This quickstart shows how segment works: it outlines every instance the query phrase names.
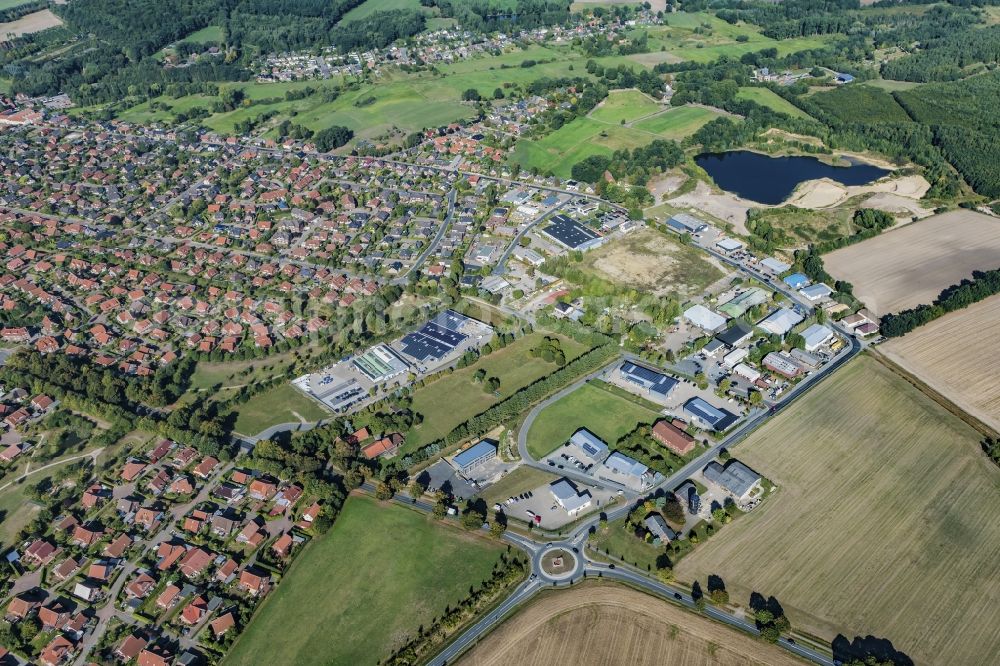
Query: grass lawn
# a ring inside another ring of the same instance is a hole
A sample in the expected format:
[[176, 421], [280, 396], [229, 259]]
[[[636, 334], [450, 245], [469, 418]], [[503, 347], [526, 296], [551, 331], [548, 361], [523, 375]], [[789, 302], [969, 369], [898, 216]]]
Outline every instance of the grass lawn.
[[[0, 543], [10, 546], [18, 532], [24, 527], [37, 515], [41, 507], [33, 503], [23, 492], [24, 488], [37, 482], [46, 477], [46, 472], [41, 472], [35, 476], [27, 478], [19, 484], [13, 484], [0, 492]], [[11, 474], [7, 479], [12, 479], [15, 475]], [[8, 480], [4, 480], [0, 485], [6, 484]], [[52, 472], [58, 471], [53, 468]]]
[[738, 99], [749, 100], [778, 112], [784, 113], [792, 117], [799, 118], [808, 118], [809, 116], [803, 111], [768, 88], [758, 87], [741, 87], [736, 95]]
[[[552, 333], [534, 332], [487, 356], [471, 366], [456, 371], [418, 389], [413, 395], [412, 410], [423, 415], [423, 423], [410, 429], [402, 452], [409, 452], [446, 434], [462, 422], [478, 414], [527, 385], [558, 369], [557, 365], [529, 355], [530, 350], [538, 345], [543, 338]], [[473, 382], [472, 378], [481, 367], [488, 375], [500, 378], [500, 397], [484, 392], [481, 385]], [[567, 337], [558, 336], [568, 362], [586, 351], [585, 346]]]
[[225, 659], [226, 666], [258, 664], [343, 665], [375, 664], [387, 656], [410, 635], [466, 596], [469, 588], [488, 578], [504, 547], [395, 504], [383, 505], [368, 497], [350, 497], [331, 531], [307, 546]]
[[385, 11], [409, 9], [419, 10], [421, 7], [419, 0], [368, 0], [345, 14], [341, 19], [341, 23], [357, 20], [365, 18], [378, 11]]
[[708, 122], [722, 115], [718, 112], [707, 108], [695, 106], [672, 107], [663, 113], [640, 121], [635, 124], [634, 128], [644, 130], [668, 139], [680, 139], [691, 135]]
[[624, 90], [610, 92], [608, 97], [597, 107], [589, 113], [589, 118], [607, 123], [631, 122], [639, 118], [653, 114], [661, 110], [663, 106], [643, 93], [635, 90]]
[[864, 355], [852, 361], [734, 448], [733, 455], [773, 481], [778, 490], [758, 508], [725, 528], [682, 560], [675, 571], [680, 580], [690, 581], [714, 574], [723, 578], [733, 600], [745, 604], [752, 590], [777, 597], [793, 625], [827, 638], [872, 635], [889, 640], [916, 663], [945, 662], [965, 665], [992, 664], [1000, 650], [1000, 636], [994, 623], [982, 619], [993, 616], [1000, 593], [1000, 523], [994, 519], [1000, 509], [1000, 470], [981, 453], [980, 434], [875, 360]]
[[[903, 90], [909, 90], [917, 87], [922, 84], [915, 82], [880, 79], [872, 79], [862, 83], [862, 85], [874, 87], [881, 89], [887, 92], [891, 92]], [[991, 8], [999, 10], [1000, 8]]]
[[222, 42], [224, 38], [222, 27], [211, 25], [194, 32], [185, 37], [182, 41], [192, 43], [202, 44], [210, 42]]
[[0, 0], [0, 10], [5, 10], [17, 7], [26, 4], [32, 0]]
[[501, 503], [508, 498], [539, 487], [544, 484], [557, 480], [558, 476], [542, 470], [522, 465], [509, 473], [499, 481], [487, 488], [479, 495], [490, 508], [495, 503]]
[[641, 569], [656, 569], [656, 559], [666, 551], [665, 546], [657, 546], [642, 540], [632, 534], [626, 527], [624, 517], [616, 520], [608, 522], [605, 527], [599, 528], [590, 538], [590, 544], [600, 550], [602, 555], [612, 560], [624, 559], [624, 561]]
[[641, 130], [600, 122], [590, 118], [583, 117], [575, 119], [558, 130], [538, 140], [519, 140], [511, 160], [527, 168], [535, 166], [544, 171], [550, 170], [556, 175], [563, 178], [569, 177], [573, 165], [590, 156], [598, 154], [610, 156], [614, 151], [624, 148], [633, 149], [647, 144], [657, 136]]
[[245, 403], [237, 405], [235, 410], [237, 415], [234, 428], [236, 432], [247, 435], [254, 435], [273, 425], [300, 421], [299, 415], [307, 421], [317, 421], [330, 415], [317, 403], [297, 390], [288, 383], [258, 394]]
[[658, 413], [601, 387], [602, 382], [591, 382], [550, 405], [541, 412], [532, 424], [527, 436], [527, 446], [530, 454], [537, 459], [550, 453], [566, 442], [573, 433], [580, 428], [586, 428], [608, 443], [613, 443], [632, 430], [640, 423], [651, 423], [658, 417]]
[[[191, 389], [202, 389], [211, 387], [219, 383], [225, 386], [237, 386], [268, 378], [281, 371], [294, 360], [292, 352], [254, 360], [216, 362], [206, 361], [199, 362], [191, 379]], [[242, 374], [248, 370], [249, 374]]]

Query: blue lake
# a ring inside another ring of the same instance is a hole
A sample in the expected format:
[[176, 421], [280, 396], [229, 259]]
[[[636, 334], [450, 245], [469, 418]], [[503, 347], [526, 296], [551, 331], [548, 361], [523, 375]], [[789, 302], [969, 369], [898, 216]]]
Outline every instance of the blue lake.
[[858, 162], [849, 166], [831, 166], [813, 157], [801, 156], [772, 157], [749, 151], [731, 151], [722, 153], [704, 153], [695, 157], [696, 163], [703, 168], [719, 187], [743, 198], [764, 204], [778, 205], [787, 198], [801, 182], [827, 177], [844, 185], [864, 185], [875, 181], [888, 174], [889, 170]]

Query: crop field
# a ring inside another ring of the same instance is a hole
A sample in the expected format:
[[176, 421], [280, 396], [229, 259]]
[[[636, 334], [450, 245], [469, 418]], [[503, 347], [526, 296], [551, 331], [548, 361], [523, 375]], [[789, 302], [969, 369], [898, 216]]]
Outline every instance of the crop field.
[[610, 445], [632, 430], [640, 423], [653, 423], [658, 416], [658, 412], [602, 387], [603, 382], [590, 382], [548, 406], [538, 414], [527, 435], [527, 446], [531, 455], [537, 459], [549, 454], [567, 441], [576, 430], [585, 427]]
[[275, 591], [264, 602], [257, 615], [223, 662], [228, 666], [260, 664], [326, 665], [331, 664], [376, 664], [443, 611], [466, 597], [469, 587], [483, 582], [490, 574], [504, 547], [395, 504], [382, 505], [367, 497], [350, 497], [331, 530], [306, 547]]
[[879, 316], [933, 301], [943, 289], [971, 276], [973, 270], [989, 270], [1000, 268], [1000, 220], [974, 211], [957, 210], [912, 223], [858, 244], [837, 250], [824, 256], [825, 267], [833, 277], [850, 282], [854, 287], [854, 294]]
[[234, 427], [236, 432], [246, 435], [254, 435], [273, 425], [303, 421], [314, 422], [329, 416], [329, 412], [289, 384], [282, 384], [277, 387], [258, 394], [251, 398], [247, 402], [236, 406], [237, 416]]
[[901, 338], [896, 338], [879, 347], [880, 351], [935, 390], [953, 401], [960, 407], [1000, 432], [1000, 358], [1000, 335], [995, 334], [1000, 323], [1000, 295], [996, 295], [966, 308], [953, 312], [920, 327]]
[[778, 647], [767, 644], [667, 602], [626, 587], [602, 583], [589, 583], [566, 591], [546, 592], [493, 631], [459, 661], [460, 666], [496, 666], [510, 664], [529, 666], [562, 663], [584, 666], [623, 663], [639, 666], [667, 664], [671, 666], [794, 666], [802, 663]]
[[749, 100], [778, 112], [784, 113], [792, 117], [799, 118], [809, 118], [808, 114], [797, 107], [768, 88], [760, 87], [741, 87], [736, 95], [738, 99]]
[[0, 34], [5, 36], [10, 35], [16, 37], [37, 32], [62, 25], [63, 21], [50, 10], [46, 9], [28, 14], [16, 20], [10, 22], [0, 23]]
[[[413, 427], [407, 435], [404, 452], [412, 450], [445, 435], [462, 422], [478, 414], [522, 388], [559, 368], [556, 364], [530, 356], [530, 350], [538, 345], [546, 335], [559, 338], [567, 361], [574, 359], [587, 350], [585, 346], [567, 337], [540, 332], [536, 332], [521, 338], [504, 348], [496, 351], [470, 366], [456, 371], [418, 389], [413, 394], [412, 410], [424, 416], [423, 423]], [[500, 381], [499, 396], [484, 392], [482, 384], [474, 383], [473, 378], [478, 369], [484, 369], [489, 377], [497, 377]]]
[[661, 295], [674, 293], [685, 296], [698, 292], [725, 275], [723, 271], [702, 253], [691, 247], [683, 245], [675, 238], [648, 228], [635, 231], [622, 238], [614, 240], [585, 255], [583, 261], [577, 267], [629, 289], [639, 289]]
[[628, 123], [640, 118], [653, 114], [663, 109], [662, 105], [643, 93], [635, 90], [612, 91], [603, 102], [590, 112], [589, 117], [595, 120], [608, 123], [618, 123], [623, 120]]
[[1000, 524], [994, 519], [1000, 509], [1000, 470], [981, 453], [977, 432], [873, 358], [862, 356], [847, 365], [734, 449], [733, 455], [773, 481], [779, 490], [756, 510], [729, 526], [682, 560], [674, 571], [682, 581], [702, 580], [712, 573], [723, 578], [732, 600], [746, 605], [751, 591], [777, 597], [794, 626], [828, 639], [871, 635], [889, 640], [916, 663], [992, 664], [1000, 650], [1000, 634], [992, 620], [1000, 594]]
[[659, 138], [676, 139], [684, 138], [693, 134], [704, 125], [723, 114], [713, 109], [696, 106], [682, 106], [672, 108], [658, 115], [644, 119], [635, 123], [633, 127], [658, 135]]

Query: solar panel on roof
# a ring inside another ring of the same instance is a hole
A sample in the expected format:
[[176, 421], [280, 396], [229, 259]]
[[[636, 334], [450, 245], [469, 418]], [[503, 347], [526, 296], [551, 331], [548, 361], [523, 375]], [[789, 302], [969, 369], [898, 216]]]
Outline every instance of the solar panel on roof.
[[419, 333], [429, 338], [436, 340], [452, 349], [458, 346], [462, 341], [466, 339], [466, 336], [453, 330], [441, 327], [430, 321], [420, 329]]
[[438, 341], [418, 333], [410, 333], [403, 337], [401, 341], [404, 353], [420, 361], [423, 361], [429, 358], [440, 358], [454, 348], [446, 345]]

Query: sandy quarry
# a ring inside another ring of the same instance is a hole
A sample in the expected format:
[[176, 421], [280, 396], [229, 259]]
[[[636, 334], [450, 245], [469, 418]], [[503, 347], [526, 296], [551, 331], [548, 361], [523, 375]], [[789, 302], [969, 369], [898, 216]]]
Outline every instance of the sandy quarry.
[[856, 196], [868, 193], [888, 193], [907, 199], [920, 200], [931, 186], [921, 175], [911, 175], [897, 178], [884, 179], [868, 185], [860, 186], [845, 186], [835, 181], [828, 179], [813, 180], [802, 183], [785, 203], [785, 205], [794, 205], [801, 208], [818, 209], [835, 207]]
[[762, 205], [724, 192], [717, 195], [704, 181], [699, 181], [694, 191], [690, 192], [667, 201], [671, 205], [678, 207], [688, 207], [707, 212], [711, 215], [732, 224], [736, 232], [745, 235], [749, 235], [745, 225], [747, 211], [751, 208], [760, 207]]

